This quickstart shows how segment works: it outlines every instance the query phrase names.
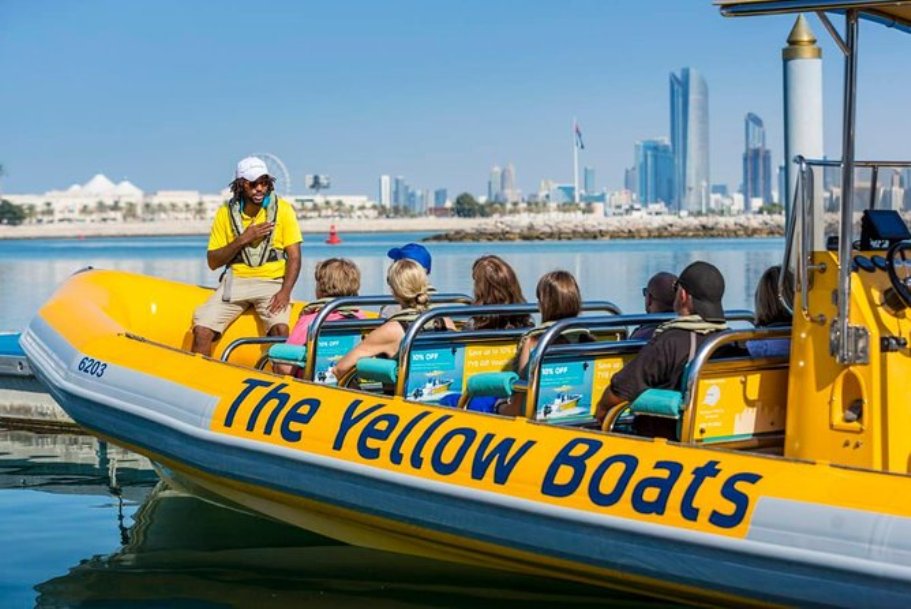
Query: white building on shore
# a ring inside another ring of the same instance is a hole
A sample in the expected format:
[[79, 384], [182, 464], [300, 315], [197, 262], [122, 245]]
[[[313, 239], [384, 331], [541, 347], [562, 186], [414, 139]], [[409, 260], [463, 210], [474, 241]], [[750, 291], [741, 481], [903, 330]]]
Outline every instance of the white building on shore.
[[[219, 207], [232, 196], [229, 188], [217, 193], [203, 193], [197, 190], [165, 190], [145, 192], [127, 180], [115, 183], [102, 174], [97, 174], [84, 184], [75, 184], [64, 190], [53, 190], [40, 194], [4, 194], [3, 198], [23, 207], [27, 214], [27, 223], [38, 224], [72, 223], [128, 222], [167, 220], [188, 221], [201, 220], [212, 221]], [[299, 216], [318, 217], [344, 216], [349, 217], [377, 217], [375, 202], [365, 195], [321, 195], [293, 195], [285, 197], [295, 208]]]
[[103, 221], [119, 221], [131, 213], [135, 215], [143, 202], [144, 193], [129, 181], [124, 180], [116, 184], [102, 174], [97, 174], [83, 185], [75, 184], [64, 190], [52, 190], [42, 194], [28, 195], [5, 194], [4, 198], [15, 204], [23, 206], [29, 213], [30, 221], [41, 223]]

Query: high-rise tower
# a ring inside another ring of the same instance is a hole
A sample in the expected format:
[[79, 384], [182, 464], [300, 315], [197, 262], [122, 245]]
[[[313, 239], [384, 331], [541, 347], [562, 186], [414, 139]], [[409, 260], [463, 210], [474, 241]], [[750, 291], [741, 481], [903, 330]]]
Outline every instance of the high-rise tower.
[[500, 197], [503, 202], [512, 202], [518, 200], [515, 184], [515, 166], [510, 162], [504, 169], [501, 176], [501, 182]]
[[670, 119], [671, 143], [674, 160], [674, 195], [673, 207], [674, 211], [705, 212], [708, 208], [710, 189], [709, 145], [709, 118], [708, 89], [705, 80], [694, 68], [683, 68], [679, 75], [670, 73]]
[[669, 206], [674, 195], [674, 156], [666, 138], [637, 141], [635, 148], [635, 156], [636, 192], [640, 203], [646, 204], [662, 202]]
[[390, 207], [392, 203], [392, 192], [391, 179], [389, 175], [380, 175], [379, 192], [379, 202], [382, 207]]
[[772, 203], [771, 188], [771, 175], [772, 169], [770, 152], [766, 147], [765, 129], [761, 118], [752, 113], [748, 113], [745, 118], [744, 128], [745, 142], [745, 149], [743, 157], [743, 190], [745, 211], [751, 213], [759, 210], [754, 206], [754, 201], [761, 200], [761, 205]]
[[488, 184], [488, 201], [499, 201], [501, 197], [501, 170], [499, 166], [496, 165], [491, 168]]

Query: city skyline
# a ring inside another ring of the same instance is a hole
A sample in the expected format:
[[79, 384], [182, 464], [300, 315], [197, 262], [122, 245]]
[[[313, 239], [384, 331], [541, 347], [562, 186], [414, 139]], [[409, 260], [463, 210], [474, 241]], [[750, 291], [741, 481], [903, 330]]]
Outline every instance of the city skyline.
[[[444, 8], [404, 0], [380, 7], [356, 1], [342, 7], [272, 3], [260, 14], [271, 43], [268, 51], [252, 51], [234, 40], [236, 6], [229, 1], [218, 10], [166, 1], [147, 8], [106, 1], [45, 6], [13, 1], [0, 5], [0, 56], [18, 58], [5, 64], [16, 92], [1, 99], [3, 192], [39, 192], [64, 188], [100, 171], [118, 182], [127, 179], [147, 190], [183, 188], [217, 192], [230, 180], [234, 162], [247, 153], [266, 150], [284, 159], [298, 184], [305, 173], [331, 175], [333, 192], [377, 194], [377, 176], [411, 175], [424, 188], [483, 194], [491, 164], [511, 160], [518, 169], [515, 189], [533, 194], [540, 180], [572, 183], [572, 164], [566, 149], [568, 118], [577, 116], [585, 131], [586, 149], [580, 152], [580, 165], [597, 167], [600, 188], [621, 189], [631, 147], [646, 136], [669, 136], [666, 75], [689, 65], [705, 76], [711, 90], [711, 181], [738, 189], [742, 173], [742, 119], [749, 111], [763, 117], [774, 168], [782, 163], [781, 50], [794, 19], [783, 16], [751, 20], [723, 19], [709, 2], [657, 2], [660, 20], [636, 2], [573, 1], [567, 7], [539, 6], [518, 12], [509, 3], [469, 1]], [[911, 126], [879, 123], [911, 87], [887, 75], [908, 45], [888, 31], [865, 44], [859, 75], [862, 90], [875, 92], [859, 101], [858, 157], [901, 157]], [[827, 155], [838, 157], [840, 54], [814, 17], [809, 20], [824, 50]], [[520, 38], [514, 49], [500, 43], [512, 33]], [[572, 95], [553, 83], [578, 83]], [[481, 23], [474, 17], [481, 8], [492, 18]], [[888, 95], [873, 81], [890, 80]], [[572, 37], [553, 38], [558, 31], [574, 31]], [[494, 61], [498, 71], [481, 69]]]

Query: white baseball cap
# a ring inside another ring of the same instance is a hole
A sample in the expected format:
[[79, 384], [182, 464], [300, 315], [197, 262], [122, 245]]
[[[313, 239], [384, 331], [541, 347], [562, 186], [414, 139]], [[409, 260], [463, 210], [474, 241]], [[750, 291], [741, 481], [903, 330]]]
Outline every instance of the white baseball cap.
[[250, 156], [239, 161], [236, 167], [235, 178], [242, 178], [251, 182], [255, 181], [264, 175], [269, 175], [268, 169], [264, 161], [258, 157]]

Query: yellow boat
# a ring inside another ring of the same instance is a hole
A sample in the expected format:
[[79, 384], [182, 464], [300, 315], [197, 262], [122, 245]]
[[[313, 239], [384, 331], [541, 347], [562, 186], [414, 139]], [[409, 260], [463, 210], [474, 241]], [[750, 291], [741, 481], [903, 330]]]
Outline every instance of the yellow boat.
[[[849, 196], [835, 251], [815, 242], [807, 201], [813, 200], [811, 172], [826, 162], [801, 162], [801, 194], [793, 211], [785, 260], [797, 260], [794, 326], [788, 330], [731, 330], [707, 339], [692, 362], [678, 407], [634, 405], [630, 415], [668, 416], [679, 420], [677, 442], [623, 434], [623, 413], [612, 412], [606, 432], [544, 421], [539, 390], [542, 374], [574, 374], [585, 386], [579, 403], [591, 407], [613, 374], [643, 343], [622, 339], [624, 328], [662, 316], [598, 315], [560, 321], [541, 335], [524, 384], [502, 375], [519, 339], [515, 332], [420, 332], [434, 317], [510, 313], [532, 309], [446, 306], [429, 310], [408, 329], [399, 360], [357, 367], [360, 380], [396, 389], [392, 396], [352, 388], [352, 377], [331, 386], [269, 373], [263, 346], [247, 339], [261, 334], [252, 317], [242, 316], [221, 340], [218, 359], [189, 354], [191, 311], [211, 294], [211, 290], [122, 272], [88, 270], [71, 277], [40, 310], [20, 341], [32, 367], [66, 411], [82, 426], [157, 462], [164, 477], [192, 493], [249, 509], [352, 544], [595, 584], [705, 604], [906, 607], [911, 603], [911, 418], [908, 397], [911, 292], [899, 259], [910, 246], [906, 226], [890, 214], [867, 214], [861, 248], [855, 247]], [[512, 418], [406, 400], [412, 352], [453, 354], [451, 362], [460, 362], [462, 407], [472, 394], [525, 393], [525, 413]], [[911, 27], [911, 5], [906, 2], [722, 1], [722, 10], [730, 14], [832, 9], [846, 13], [848, 66], [855, 61], [857, 18], [866, 15]], [[326, 306], [315, 321], [301, 366], [312, 380], [318, 340], [326, 333], [365, 332], [378, 320], [348, 320], [319, 326], [331, 307], [359, 304], [343, 298]], [[790, 357], [711, 359], [726, 343], [791, 336]], [[556, 345], [561, 334], [582, 327], [615, 340]], [[853, 189], [853, 142], [848, 136], [844, 156], [844, 193]], [[845, 86], [853, 101], [853, 76]]]

